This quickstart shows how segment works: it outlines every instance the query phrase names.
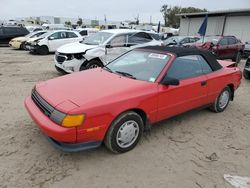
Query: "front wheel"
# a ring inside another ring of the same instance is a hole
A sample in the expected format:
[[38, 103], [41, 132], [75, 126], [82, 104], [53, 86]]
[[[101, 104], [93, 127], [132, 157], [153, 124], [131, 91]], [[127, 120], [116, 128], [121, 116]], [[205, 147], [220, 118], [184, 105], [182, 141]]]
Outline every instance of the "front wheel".
[[231, 98], [232, 92], [231, 94], [231, 90], [228, 86], [223, 89], [223, 90], [216, 99], [212, 106], [209, 108], [213, 111], [217, 113], [222, 112], [225, 110], [228, 105]]
[[38, 53], [41, 55], [46, 55], [50, 52], [49, 51], [47, 46], [41, 46], [40, 48], [39, 46]]
[[141, 117], [136, 113], [132, 111], [128, 111], [120, 115], [111, 125], [105, 137], [105, 138], [104, 142], [106, 147], [111, 151], [115, 153], [123, 153], [131, 150], [136, 146], [140, 139], [142, 135], [143, 129], [143, 121]]

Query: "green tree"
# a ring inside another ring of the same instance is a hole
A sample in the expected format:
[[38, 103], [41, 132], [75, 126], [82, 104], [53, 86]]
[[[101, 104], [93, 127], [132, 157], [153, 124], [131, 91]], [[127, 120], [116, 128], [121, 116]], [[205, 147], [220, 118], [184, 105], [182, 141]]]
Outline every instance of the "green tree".
[[79, 18], [77, 22], [78, 27], [79, 26], [82, 26], [83, 25], [83, 21], [82, 18]]
[[65, 25], [70, 26], [73, 24], [69, 21], [65, 21]]
[[207, 12], [207, 10], [205, 9], [201, 9], [193, 7], [185, 7], [183, 8], [179, 6], [177, 6], [171, 7], [166, 4], [162, 6], [160, 11], [163, 15], [164, 20], [165, 24], [165, 26], [169, 26], [171, 27], [178, 28], [180, 25], [180, 17], [175, 15], [185, 13], [192, 13], [203, 12]]

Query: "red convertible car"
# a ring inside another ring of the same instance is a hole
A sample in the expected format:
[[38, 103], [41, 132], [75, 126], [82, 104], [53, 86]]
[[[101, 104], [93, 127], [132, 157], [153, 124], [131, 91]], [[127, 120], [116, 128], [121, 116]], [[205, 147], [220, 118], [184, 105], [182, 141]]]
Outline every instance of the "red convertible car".
[[224, 111], [230, 101], [233, 100], [235, 91], [239, 86], [241, 82], [242, 74], [238, 67], [231, 66], [235, 63], [226, 61], [217, 61], [213, 55], [209, 52], [191, 48], [165, 47], [146, 47], [133, 50], [121, 56], [110, 63], [106, 67], [87, 70], [85, 71], [64, 76], [36, 84], [31, 95], [25, 101], [25, 105], [30, 115], [47, 138], [56, 147], [69, 152], [78, 151], [98, 147], [104, 142], [105, 145], [110, 151], [118, 153], [126, 152], [134, 148], [140, 139], [144, 130], [145, 130], [155, 123], [190, 110], [195, 108], [204, 107], [209, 107], [216, 112], [220, 112]]

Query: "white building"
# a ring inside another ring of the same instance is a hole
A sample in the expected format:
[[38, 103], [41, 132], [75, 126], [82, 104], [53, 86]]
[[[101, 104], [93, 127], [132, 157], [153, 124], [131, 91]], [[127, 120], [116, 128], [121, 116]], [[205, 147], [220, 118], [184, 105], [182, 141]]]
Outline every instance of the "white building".
[[197, 35], [199, 28], [201, 25], [204, 19], [206, 14], [208, 14], [208, 23], [207, 28], [206, 35], [233, 35], [240, 39], [244, 42], [250, 40], [250, 8], [245, 9], [224, 10], [220, 11], [212, 11], [205, 13], [187, 13], [179, 14], [177, 15], [181, 17], [180, 26], [180, 35]]

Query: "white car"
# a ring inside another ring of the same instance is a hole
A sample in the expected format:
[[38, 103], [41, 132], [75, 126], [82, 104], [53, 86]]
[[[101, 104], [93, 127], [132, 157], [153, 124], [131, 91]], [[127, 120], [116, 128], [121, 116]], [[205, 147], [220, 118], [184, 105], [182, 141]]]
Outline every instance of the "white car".
[[111, 30], [104, 30], [87, 37], [83, 41], [69, 44], [63, 46], [58, 49], [55, 55], [55, 65], [56, 69], [60, 72], [64, 72], [69, 73], [80, 71], [87, 69], [105, 66], [109, 62], [124, 53], [130, 50], [138, 47], [147, 46], [164, 45], [161, 41], [155, 39], [158, 34], [150, 32], [144, 31], [135, 30], [117, 29], [113, 29]]
[[58, 30], [56, 31], [52, 31], [45, 34], [35, 39], [26, 42], [25, 48], [34, 53], [39, 53], [37, 54], [45, 55], [49, 53], [50, 52], [54, 52], [61, 46], [70, 43], [78, 42], [83, 40], [82, 36], [77, 32], [75, 31], [62, 30]]
[[99, 29], [93, 28], [79, 28], [75, 29], [75, 31], [79, 32], [82, 37], [85, 38], [88, 36], [89, 36], [95, 33], [99, 32]]

